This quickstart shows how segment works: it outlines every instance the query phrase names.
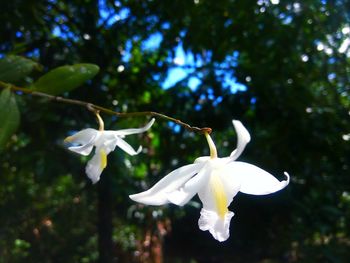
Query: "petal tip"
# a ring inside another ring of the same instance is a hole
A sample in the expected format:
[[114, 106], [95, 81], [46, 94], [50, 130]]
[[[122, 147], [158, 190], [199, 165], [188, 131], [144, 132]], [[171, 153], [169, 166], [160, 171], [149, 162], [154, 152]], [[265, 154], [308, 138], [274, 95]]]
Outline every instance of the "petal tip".
[[148, 124], [144, 127], [146, 131], [147, 130], [150, 129], [153, 124], [154, 124], [155, 120], [155, 118], [153, 118], [148, 122], [150, 123], [146, 123]]
[[96, 184], [99, 180], [100, 179], [92, 180], [91, 178], [92, 184]]
[[236, 132], [240, 134], [248, 144], [249, 141], [250, 143], [251, 137], [248, 131], [242, 123], [241, 121], [237, 120], [232, 120], [232, 122], [236, 130]]
[[287, 186], [289, 184], [290, 180], [290, 174], [289, 176], [288, 172], [284, 171], [284, 175], [286, 176], [286, 180], [284, 180]]
[[131, 194], [133, 195], [129, 195], [129, 198], [134, 201], [137, 201], [137, 198], [134, 197], [138, 195], [136, 194]]
[[139, 203], [144, 203], [143, 200], [142, 196], [142, 192], [140, 193], [138, 193], [129, 195], [129, 198], [133, 201]]
[[136, 152], [136, 154], [138, 154], [142, 151], [143, 147], [141, 146], [139, 146]]
[[157, 206], [167, 204], [168, 202], [165, 197], [161, 194], [157, 194], [153, 195], [153, 194], [147, 191], [139, 193], [130, 195], [129, 194], [129, 198], [134, 201], [142, 204], [149, 205], [153, 205]]

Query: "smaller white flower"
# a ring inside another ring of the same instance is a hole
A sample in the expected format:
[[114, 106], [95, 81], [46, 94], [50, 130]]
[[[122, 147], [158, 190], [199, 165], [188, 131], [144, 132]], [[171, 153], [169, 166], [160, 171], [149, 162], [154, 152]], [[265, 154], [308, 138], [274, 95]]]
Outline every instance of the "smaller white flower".
[[229, 157], [222, 158], [218, 158], [215, 145], [209, 134], [205, 133], [210, 149], [210, 156], [197, 158], [194, 164], [185, 165], [175, 170], [163, 178], [151, 188], [144, 192], [129, 196], [132, 200], [149, 205], [162, 205], [167, 203], [171, 203], [182, 206], [188, 202], [197, 193], [203, 205], [198, 223], [200, 229], [204, 231], [208, 230], [213, 236], [217, 240], [221, 242], [227, 240], [229, 236], [229, 229], [230, 221], [234, 214], [227, 209], [234, 197], [239, 191], [243, 193], [257, 195], [264, 195], [276, 192], [287, 186], [289, 182], [289, 175], [285, 173], [287, 180], [280, 182], [272, 175], [258, 167], [248, 163], [236, 161], [250, 140], [249, 132], [245, 128], [240, 121], [233, 120], [233, 124], [236, 130], [238, 138], [237, 149], [233, 151]]
[[114, 130], [98, 130], [90, 128], [82, 130], [71, 136], [67, 137], [64, 141], [75, 145], [67, 148], [72, 151], [85, 156], [89, 155], [95, 146], [95, 152], [93, 156], [88, 162], [85, 170], [88, 177], [95, 183], [99, 181], [101, 173], [107, 165], [107, 155], [114, 150], [117, 146], [123, 150], [127, 153], [131, 155], [135, 155], [141, 152], [142, 148], [141, 146], [135, 151], [123, 138], [128, 135], [142, 133], [148, 130], [154, 123], [155, 119], [151, 119], [151, 121], [145, 126], [141, 128], [135, 128], [112, 131]]

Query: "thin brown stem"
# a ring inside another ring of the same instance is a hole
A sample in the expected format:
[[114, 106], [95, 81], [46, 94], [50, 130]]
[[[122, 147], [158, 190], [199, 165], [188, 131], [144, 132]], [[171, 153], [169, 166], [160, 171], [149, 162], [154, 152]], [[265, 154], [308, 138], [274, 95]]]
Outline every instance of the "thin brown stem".
[[130, 117], [149, 116], [156, 117], [170, 121], [175, 123], [181, 126], [190, 131], [195, 132], [202, 134], [208, 133], [209, 134], [211, 133], [212, 129], [208, 127], [203, 127], [203, 128], [192, 126], [180, 120], [157, 112], [151, 111], [133, 112], [125, 113], [121, 112], [117, 112], [107, 108], [87, 102], [78, 100], [65, 98], [58, 96], [54, 96], [49, 94], [36, 91], [26, 88], [17, 87], [17, 86], [0, 81], [0, 87], [6, 89], [4, 88], [8, 88], [13, 91], [17, 91], [35, 96], [42, 97], [46, 98], [46, 99], [63, 103], [81, 106], [81, 107], [85, 107], [90, 111], [94, 112], [96, 115], [96, 112], [100, 112], [120, 117]]

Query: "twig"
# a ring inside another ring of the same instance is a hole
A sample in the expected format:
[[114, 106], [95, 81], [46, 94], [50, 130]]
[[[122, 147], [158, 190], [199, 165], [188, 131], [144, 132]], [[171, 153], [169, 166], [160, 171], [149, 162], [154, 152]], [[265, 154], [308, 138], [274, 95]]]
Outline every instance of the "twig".
[[212, 131], [212, 129], [208, 127], [203, 127], [203, 128], [192, 126], [177, 119], [157, 112], [151, 111], [135, 112], [131, 112], [127, 113], [117, 112], [104, 107], [87, 102], [73, 99], [69, 99], [58, 96], [54, 96], [46, 93], [36, 91], [26, 88], [17, 87], [17, 86], [0, 81], [0, 87], [6, 89], [4, 88], [8, 88], [13, 91], [17, 91], [35, 96], [47, 98], [49, 100], [56, 101], [62, 103], [70, 104], [85, 107], [90, 111], [94, 112], [95, 114], [98, 112], [102, 112], [107, 114], [116, 116], [121, 117], [128, 117], [149, 116], [156, 117], [170, 121], [175, 123], [181, 126], [190, 131], [195, 132], [202, 134], [208, 133], [209, 135]]

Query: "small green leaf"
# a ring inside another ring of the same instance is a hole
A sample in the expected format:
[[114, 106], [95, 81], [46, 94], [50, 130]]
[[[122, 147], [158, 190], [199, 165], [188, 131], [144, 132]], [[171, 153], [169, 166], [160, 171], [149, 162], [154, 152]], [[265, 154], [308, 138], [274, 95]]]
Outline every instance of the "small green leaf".
[[71, 66], [64, 66], [56, 68], [52, 70], [40, 78], [30, 87], [32, 90], [47, 93], [53, 95], [57, 95], [74, 89], [81, 85], [86, 81], [94, 77], [99, 71], [99, 66], [92, 64], [76, 64]]
[[0, 81], [6, 82], [14, 84], [21, 80], [27, 76], [35, 69], [40, 69], [40, 65], [33, 61], [23, 57], [11, 55], [0, 59]]
[[2, 109], [2, 114], [0, 114], [0, 151], [4, 148], [6, 144], [12, 135], [17, 130], [20, 120], [20, 115], [16, 102], [15, 98], [10, 89], [4, 89], [0, 94], [0, 109]]

